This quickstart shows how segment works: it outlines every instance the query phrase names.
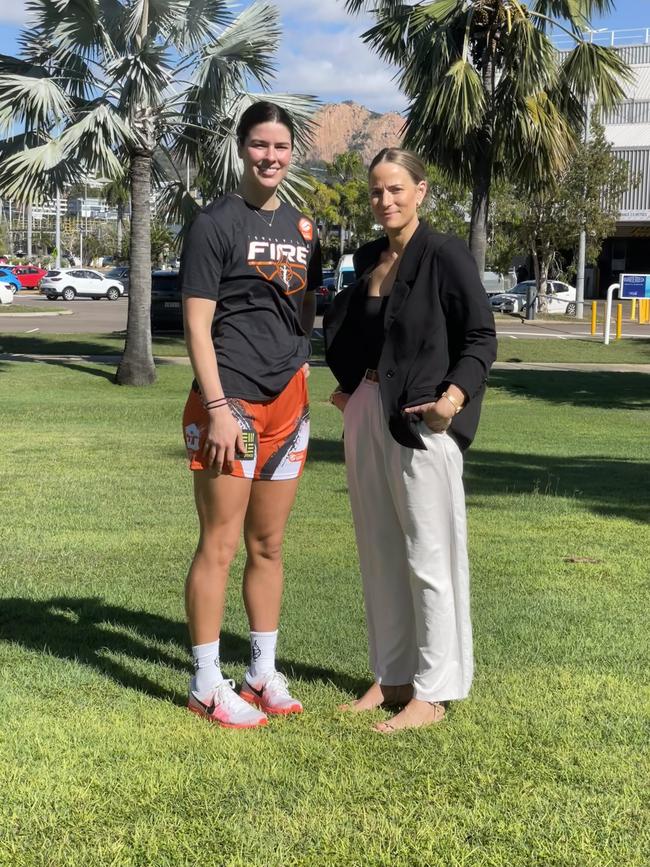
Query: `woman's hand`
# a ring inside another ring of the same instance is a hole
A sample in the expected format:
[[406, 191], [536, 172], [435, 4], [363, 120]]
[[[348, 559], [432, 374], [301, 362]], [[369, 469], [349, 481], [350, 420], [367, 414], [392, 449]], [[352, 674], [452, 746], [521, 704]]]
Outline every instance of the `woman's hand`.
[[453, 406], [446, 400], [440, 399], [437, 401], [403, 409], [404, 413], [411, 414], [416, 413], [421, 415], [422, 419], [432, 432], [437, 433], [444, 433], [450, 425], [452, 419], [456, 412]]
[[213, 467], [220, 473], [226, 464], [231, 464], [235, 459], [236, 452], [242, 454], [245, 450], [241, 428], [232, 414], [227, 404], [208, 411], [208, 430], [203, 452], [208, 466]]
[[342, 412], [343, 412], [347, 403], [350, 398], [350, 394], [340, 391], [334, 391], [331, 395], [329, 401]]
[[302, 365], [301, 369], [304, 375], [305, 379], [307, 379], [310, 375], [310, 366], [308, 362], [306, 362]]

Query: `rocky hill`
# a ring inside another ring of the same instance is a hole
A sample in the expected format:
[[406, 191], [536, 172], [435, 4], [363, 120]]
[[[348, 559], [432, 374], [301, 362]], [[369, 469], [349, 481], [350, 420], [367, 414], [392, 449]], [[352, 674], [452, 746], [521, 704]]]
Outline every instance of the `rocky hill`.
[[365, 163], [369, 163], [375, 154], [384, 147], [400, 145], [401, 141], [400, 132], [405, 120], [397, 113], [378, 114], [349, 100], [342, 103], [328, 104], [319, 109], [315, 117], [316, 129], [312, 147], [306, 157], [307, 163], [322, 162], [331, 162], [335, 155], [350, 150], [359, 150]]

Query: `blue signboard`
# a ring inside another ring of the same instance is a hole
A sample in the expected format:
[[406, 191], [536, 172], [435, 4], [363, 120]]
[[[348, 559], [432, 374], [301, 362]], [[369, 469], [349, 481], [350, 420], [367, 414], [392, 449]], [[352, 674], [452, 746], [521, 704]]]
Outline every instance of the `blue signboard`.
[[650, 275], [636, 274], [621, 274], [619, 281], [620, 288], [618, 293], [620, 299], [650, 299]]

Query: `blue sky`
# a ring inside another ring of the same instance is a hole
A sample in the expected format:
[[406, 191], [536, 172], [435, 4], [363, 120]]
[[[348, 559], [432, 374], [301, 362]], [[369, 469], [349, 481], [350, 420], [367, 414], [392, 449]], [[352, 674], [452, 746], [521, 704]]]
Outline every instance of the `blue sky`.
[[[406, 102], [393, 81], [394, 71], [386, 67], [361, 41], [359, 36], [369, 21], [362, 18], [353, 18], [345, 12], [343, 0], [274, 0], [282, 12], [284, 37], [277, 60], [276, 91], [312, 93], [326, 103], [351, 99], [376, 111], [403, 110]], [[594, 21], [593, 28], [621, 29], [650, 27], [650, 0], [617, 0], [615, 12]], [[3, 0], [0, 16], [0, 53], [12, 54], [16, 52], [16, 39], [21, 26], [26, 20], [24, 0]], [[250, 5], [246, 0], [239, 7]]]

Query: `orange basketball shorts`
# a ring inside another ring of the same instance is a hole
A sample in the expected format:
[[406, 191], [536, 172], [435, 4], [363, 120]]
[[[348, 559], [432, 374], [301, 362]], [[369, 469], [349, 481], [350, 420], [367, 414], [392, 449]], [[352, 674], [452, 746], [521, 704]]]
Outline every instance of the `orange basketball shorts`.
[[[227, 404], [242, 429], [245, 452], [229, 465], [224, 465], [222, 473], [238, 477], [257, 480], [284, 480], [297, 478], [301, 475], [306, 459], [310, 425], [308, 393], [304, 372], [300, 368], [281, 393], [269, 401], [256, 402], [230, 397]], [[191, 390], [183, 414], [183, 429], [190, 470], [205, 470], [203, 451], [208, 425], [208, 414], [203, 405], [199, 392]]]

